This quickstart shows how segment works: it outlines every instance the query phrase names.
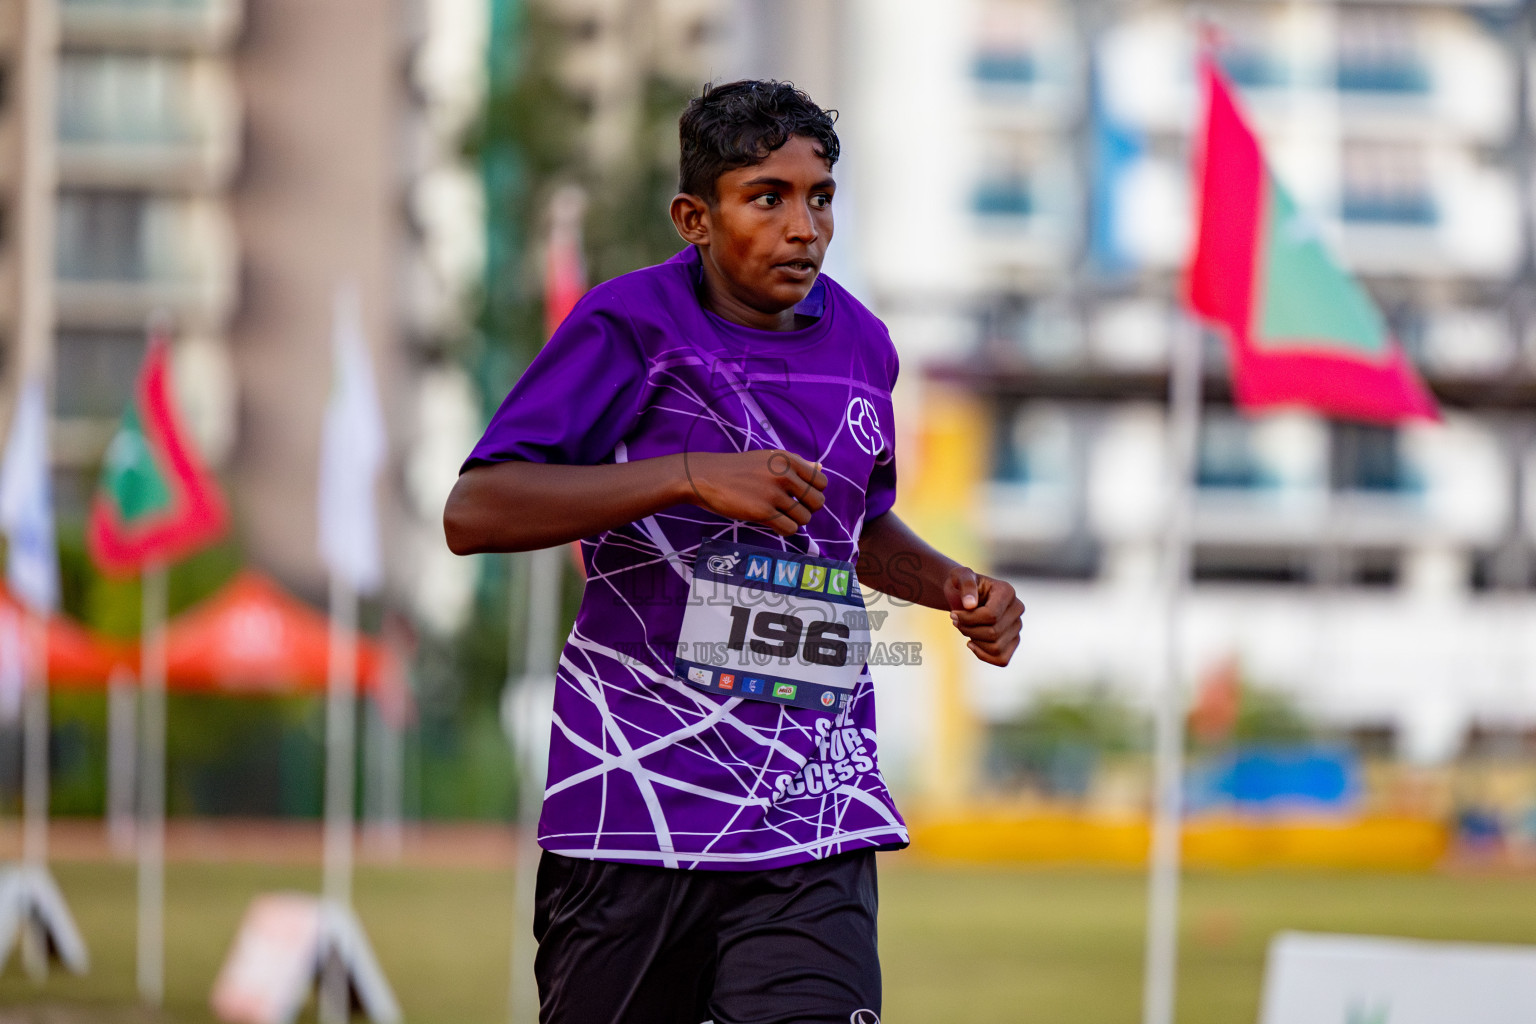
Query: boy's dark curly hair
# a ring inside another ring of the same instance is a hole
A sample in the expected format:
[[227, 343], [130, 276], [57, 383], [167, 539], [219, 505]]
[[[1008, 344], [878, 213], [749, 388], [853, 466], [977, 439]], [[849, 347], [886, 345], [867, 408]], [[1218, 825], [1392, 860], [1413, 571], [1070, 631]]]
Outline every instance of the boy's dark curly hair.
[[715, 184], [721, 173], [759, 163], [797, 134], [817, 142], [817, 153], [832, 167], [840, 155], [840, 143], [834, 128], [837, 112], [822, 109], [806, 93], [785, 82], [769, 80], [742, 80], [720, 85], [706, 84], [700, 95], [691, 101], [679, 120], [681, 151], [679, 190], [714, 202], [718, 197]]

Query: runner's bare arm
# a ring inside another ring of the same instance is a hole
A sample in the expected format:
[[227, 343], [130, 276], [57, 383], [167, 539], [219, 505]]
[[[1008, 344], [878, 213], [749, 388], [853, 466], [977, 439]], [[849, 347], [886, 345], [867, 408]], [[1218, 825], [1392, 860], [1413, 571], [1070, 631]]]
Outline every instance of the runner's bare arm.
[[967, 645], [980, 660], [998, 666], [1007, 665], [1018, 645], [1024, 606], [1010, 583], [978, 573], [954, 561], [929, 545], [891, 511], [866, 524], [860, 538], [860, 556], [857, 568], [860, 584], [901, 599], [951, 613], [952, 623], [969, 641]]
[[783, 450], [757, 450], [739, 453], [690, 453], [609, 465], [573, 466], [511, 461], [477, 465], [461, 474], [444, 508], [444, 526], [449, 548], [458, 554], [533, 550], [563, 544], [629, 523], [678, 504], [694, 504], [730, 518], [762, 523], [785, 535], [794, 534], [823, 504], [827, 479], [818, 466]]

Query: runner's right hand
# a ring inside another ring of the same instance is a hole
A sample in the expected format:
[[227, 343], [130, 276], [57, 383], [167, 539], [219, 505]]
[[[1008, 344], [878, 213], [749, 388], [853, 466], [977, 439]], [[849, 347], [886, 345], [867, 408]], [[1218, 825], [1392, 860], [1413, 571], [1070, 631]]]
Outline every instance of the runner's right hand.
[[825, 503], [824, 493], [828, 480], [819, 466], [781, 448], [733, 453], [686, 453], [682, 458], [692, 503], [728, 518], [764, 524], [786, 536], [796, 533]]

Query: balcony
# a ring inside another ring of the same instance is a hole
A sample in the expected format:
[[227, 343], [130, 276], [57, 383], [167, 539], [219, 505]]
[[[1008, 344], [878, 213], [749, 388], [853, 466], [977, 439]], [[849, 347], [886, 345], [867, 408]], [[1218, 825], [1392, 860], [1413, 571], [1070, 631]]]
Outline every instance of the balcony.
[[185, 51], [211, 52], [224, 50], [231, 44], [241, 27], [243, 10], [240, 0], [62, 0], [60, 7], [62, 39], [68, 48], [108, 48], [116, 50]]
[[236, 292], [237, 250], [232, 226], [220, 204], [205, 200], [172, 200], [135, 192], [67, 190], [61, 193], [58, 211], [56, 265], [58, 318], [61, 329], [141, 329], [152, 312], [166, 310], [186, 329], [219, 334], [233, 311]]
[[215, 191], [227, 183], [236, 165], [239, 134], [238, 94], [227, 68], [217, 61], [149, 55], [115, 54], [66, 54], [60, 65], [57, 119], [60, 182], [67, 187], [171, 189], [181, 191]]
[[[1428, 136], [1492, 147], [1507, 142], [1516, 128], [1519, 67], [1511, 47], [1490, 26], [1463, 11], [1405, 11], [1406, 5], [1373, 5], [1359, 24], [1348, 19], [1332, 34], [1334, 42], [1299, 52], [1288, 47], [1278, 15], [1258, 15], [1219, 56], [1261, 134], [1285, 133], [1296, 121], [1296, 99], [1335, 101], [1343, 132], [1347, 138], [1414, 140]], [[1169, 4], [1117, 20], [1096, 43], [1105, 107], [1124, 126], [1145, 132], [1185, 135], [1193, 124], [1200, 100], [1191, 58], [1195, 45], [1191, 23]], [[1327, 8], [1302, 5], [1314, 14]]]

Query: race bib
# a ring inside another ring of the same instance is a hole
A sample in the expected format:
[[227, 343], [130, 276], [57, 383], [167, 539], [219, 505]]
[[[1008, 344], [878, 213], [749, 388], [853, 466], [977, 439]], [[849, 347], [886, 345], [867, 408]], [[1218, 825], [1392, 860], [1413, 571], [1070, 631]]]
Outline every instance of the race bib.
[[699, 547], [674, 669], [678, 679], [709, 692], [836, 713], [847, 706], [869, 650], [868, 618], [852, 563], [737, 543], [714, 541]]

